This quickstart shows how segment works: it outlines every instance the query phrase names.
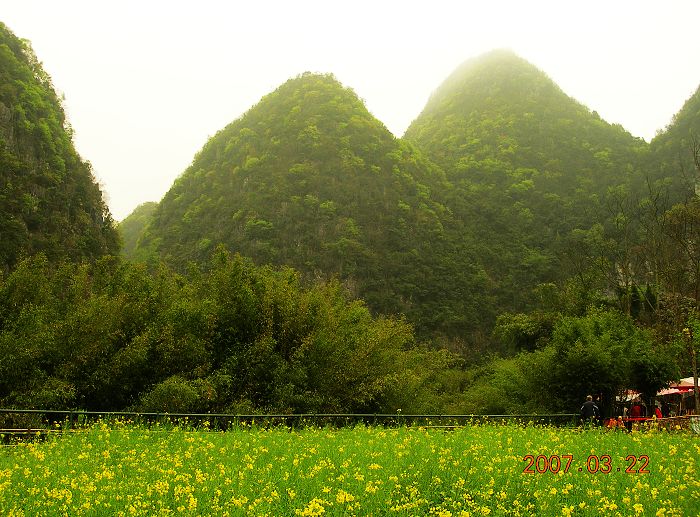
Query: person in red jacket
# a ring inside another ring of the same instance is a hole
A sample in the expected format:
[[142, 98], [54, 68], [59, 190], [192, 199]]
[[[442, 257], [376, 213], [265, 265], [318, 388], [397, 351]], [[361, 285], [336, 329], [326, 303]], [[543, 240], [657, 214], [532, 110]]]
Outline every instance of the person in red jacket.
[[657, 405], [655, 405], [654, 410], [654, 414], [657, 420], [663, 418], [662, 412], [659, 406]]
[[629, 416], [630, 418], [635, 419], [641, 418], [643, 416], [643, 407], [640, 402], [639, 399], [635, 399], [630, 409]]

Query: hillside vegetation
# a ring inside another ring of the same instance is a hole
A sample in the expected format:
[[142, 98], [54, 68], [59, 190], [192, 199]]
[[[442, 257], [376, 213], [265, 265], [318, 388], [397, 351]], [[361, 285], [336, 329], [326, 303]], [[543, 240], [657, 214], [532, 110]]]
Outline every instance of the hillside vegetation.
[[287, 269], [257, 268], [242, 258], [219, 250], [202, 270], [191, 269], [187, 276], [179, 276], [163, 267], [154, 272], [113, 257], [101, 259], [91, 266], [66, 263], [54, 268], [42, 255], [22, 262], [9, 277], [0, 280], [0, 404], [4, 407], [54, 408], [77, 407], [99, 410], [131, 409], [174, 412], [393, 412], [397, 408], [420, 412], [441, 406], [437, 383], [447, 375], [454, 358], [443, 352], [426, 350], [415, 341], [410, 326], [398, 319], [372, 316], [361, 301], [348, 300], [339, 285], [332, 283], [304, 289], [294, 271]]
[[28, 42], [18, 39], [4, 24], [0, 23], [0, 271], [9, 271], [21, 257], [41, 252], [52, 260], [67, 258], [75, 260], [90, 259], [119, 252], [119, 238], [100, 190], [92, 174], [90, 164], [81, 159], [73, 146], [71, 131], [65, 119], [64, 111], [48, 76], [43, 70]]
[[122, 254], [130, 259], [149, 258], [147, 257], [139, 257], [136, 252], [138, 241], [150, 221], [157, 206], [157, 202], [147, 202], [140, 205], [135, 209], [123, 220], [118, 223], [117, 227], [122, 239]]
[[647, 192], [650, 146], [564, 94], [544, 73], [509, 51], [496, 51], [464, 63], [439, 87], [400, 141], [367, 111], [356, 95], [329, 76], [306, 74], [286, 82], [209, 141], [159, 204], [137, 247], [139, 258], [157, 257], [182, 270], [190, 260], [201, 263], [219, 242], [261, 264], [291, 265], [310, 280], [336, 277], [376, 313], [407, 315], [421, 336], [449, 340], [458, 348], [491, 347], [490, 333], [500, 312], [528, 310], [541, 304], [542, 286], [560, 283], [581, 272], [580, 247], [618, 232], [619, 204]]
[[650, 169], [656, 179], [670, 186], [671, 191], [678, 197], [687, 196], [688, 191], [694, 192], [697, 186], [700, 164], [697, 157], [700, 146], [700, 86], [684, 104], [682, 108], [673, 118], [672, 122], [665, 130], [658, 133], [651, 143], [652, 157], [650, 163]]
[[189, 261], [202, 262], [219, 242], [261, 264], [290, 265], [309, 279], [340, 278], [352, 294], [365, 300], [375, 313], [405, 314], [422, 329], [436, 330], [480, 326], [485, 319], [479, 309], [481, 292], [485, 292], [484, 276], [473, 255], [464, 246], [442, 197], [448, 189], [443, 172], [405, 143], [397, 139], [371, 115], [353, 92], [341, 86], [332, 76], [307, 74], [288, 81], [211, 139], [160, 202], [136, 250], [153, 251], [167, 263], [182, 270]]
[[475, 230], [474, 241], [480, 259], [491, 280], [498, 310], [514, 310], [532, 306], [537, 301], [532, 292], [539, 284], [562, 281], [576, 272], [567, 261], [567, 251], [579, 232], [607, 224], [616, 214], [610, 193], [638, 191], [643, 188], [646, 179], [640, 165], [647, 152], [647, 143], [633, 137], [620, 126], [612, 126], [563, 92], [540, 70], [508, 51], [495, 51], [463, 64], [435, 91], [423, 111], [407, 130], [404, 138], [421, 149], [428, 158], [440, 165], [451, 183], [447, 205], [462, 224]]

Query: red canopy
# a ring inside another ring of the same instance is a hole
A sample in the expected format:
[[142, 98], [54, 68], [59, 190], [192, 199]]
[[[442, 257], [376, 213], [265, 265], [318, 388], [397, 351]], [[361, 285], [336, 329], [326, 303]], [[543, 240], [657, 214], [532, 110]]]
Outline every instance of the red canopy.
[[693, 387], [692, 386], [690, 387], [673, 387], [659, 391], [656, 396], [672, 395], [676, 394], [689, 393], [687, 392], [692, 391]]
[[680, 380], [680, 382], [671, 384], [668, 389], [665, 389], [658, 392], [657, 396], [680, 394], [688, 393], [694, 389], [694, 381], [693, 377], [688, 377]]

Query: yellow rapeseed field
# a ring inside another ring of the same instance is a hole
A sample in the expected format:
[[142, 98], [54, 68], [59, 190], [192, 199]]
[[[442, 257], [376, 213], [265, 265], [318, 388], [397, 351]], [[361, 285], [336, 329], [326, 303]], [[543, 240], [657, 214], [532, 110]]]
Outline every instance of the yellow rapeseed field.
[[523, 425], [477, 425], [449, 430], [426, 427], [375, 427], [286, 429], [239, 428], [226, 432], [138, 427], [124, 422], [101, 423], [87, 430], [70, 432], [42, 441], [28, 441], [3, 448], [0, 458], [0, 514], [8, 516], [107, 515], [123, 516], [150, 515], [233, 516], [404, 515], [467, 516], [496, 515], [613, 515], [700, 516], [700, 437], [688, 433], [659, 431], [635, 432], [546, 428]]

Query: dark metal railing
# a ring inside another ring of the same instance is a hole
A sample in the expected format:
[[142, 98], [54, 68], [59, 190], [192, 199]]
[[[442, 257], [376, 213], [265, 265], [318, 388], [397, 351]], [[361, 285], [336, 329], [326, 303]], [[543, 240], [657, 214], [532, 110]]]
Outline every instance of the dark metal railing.
[[175, 413], [28, 409], [9, 409], [0, 409], [0, 435], [5, 430], [22, 431], [61, 430], [83, 428], [99, 421], [121, 421], [138, 425], [193, 428], [220, 431], [249, 426], [264, 427], [284, 426], [288, 428], [366, 425], [391, 427], [400, 426], [416, 426], [446, 428], [489, 423], [518, 423], [524, 425], [571, 426], [577, 424], [578, 414], [561, 414], [477, 415], [410, 414], [394, 413], [390, 414], [372, 413], [324, 413], [276, 414]]

